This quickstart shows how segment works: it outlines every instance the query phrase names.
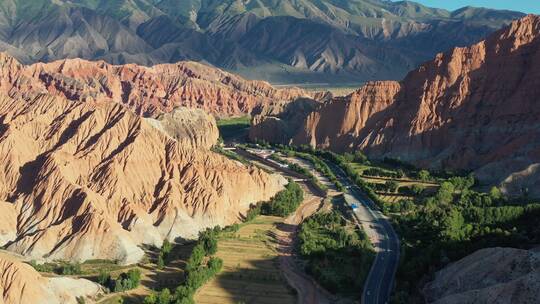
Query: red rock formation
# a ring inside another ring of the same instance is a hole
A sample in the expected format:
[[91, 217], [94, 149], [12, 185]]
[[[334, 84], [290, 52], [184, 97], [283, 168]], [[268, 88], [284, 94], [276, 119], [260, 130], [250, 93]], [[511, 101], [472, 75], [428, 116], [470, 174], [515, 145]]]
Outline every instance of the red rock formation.
[[508, 27], [492, 35], [487, 39], [469, 47], [456, 48], [446, 53], [438, 54], [435, 59], [410, 72], [402, 82], [384, 82], [370, 83], [345, 99], [334, 99], [306, 117], [303, 128], [292, 137], [292, 142], [299, 144], [306, 143], [339, 151], [361, 149], [375, 157], [392, 156], [424, 166], [460, 169], [473, 169], [481, 179], [491, 183], [502, 183], [508, 191], [516, 193], [523, 187], [540, 194], [537, 187], [540, 176], [536, 165], [540, 160], [540, 108], [537, 103], [540, 98], [540, 16], [529, 15], [513, 23]]
[[426, 297], [426, 303], [441, 304], [478, 303], [523, 304], [537, 303], [540, 296], [540, 253], [539, 249], [526, 250], [509, 248], [486, 248], [478, 251], [456, 262], [449, 265], [435, 274], [433, 280], [424, 287], [423, 292]]
[[29, 265], [24, 263], [4, 254], [0, 254], [0, 303], [5, 304], [25, 304], [29, 303], [38, 304], [73, 304], [80, 303], [77, 299], [90, 300], [94, 300], [105, 293], [98, 284], [84, 279], [77, 279], [65, 277], [46, 278], [42, 276]]
[[138, 114], [145, 116], [155, 116], [165, 112], [170, 112], [175, 106], [184, 106], [203, 109], [211, 113], [222, 116], [243, 115], [250, 113], [253, 108], [280, 100], [291, 100], [301, 96], [310, 96], [310, 93], [300, 89], [276, 89], [266, 82], [260, 81], [249, 81], [235, 75], [196, 62], [180, 62], [176, 64], [164, 64], [151, 67], [145, 67], [132, 64], [117, 66], [108, 64], [102, 61], [94, 62], [78, 59], [69, 59], [45, 64], [41, 63], [24, 66], [6, 54], [0, 54], [0, 91], [12, 97], [22, 97], [29, 98], [38, 93], [47, 93], [62, 96], [70, 100], [82, 100], [99, 102], [112, 101], [125, 104]]
[[0, 94], [0, 203], [0, 219], [9, 216], [10, 220], [0, 222], [0, 244], [8, 249], [33, 258], [83, 260], [100, 258], [132, 263], [137, 261], [144, 255], [140, 245], [144, 244], [160, 246], [163, 239], [194, 238], [201, 229], [218, 225], [225, 226], [239, 221], [251, 204], [270, 199], [286, 183], [282, 177], [267, 174], [259, 169], [245, 166], [210, 151], [209, 147], [216, 144], [218, 136], [215, 120], [201, 110], [181, 108], [150, 122], [134, 114], [121, 104], [106, 102], [100, 103], [73, 101], [50, 95], [40, 95], [28, 100], [10, 98]]

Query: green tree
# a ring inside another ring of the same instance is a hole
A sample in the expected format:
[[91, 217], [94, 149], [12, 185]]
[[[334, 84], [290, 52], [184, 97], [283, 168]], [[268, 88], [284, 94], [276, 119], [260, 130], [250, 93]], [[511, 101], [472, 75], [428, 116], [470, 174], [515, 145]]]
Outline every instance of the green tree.
[[490, 190], [489, 194], [492, 200], [497, 201], [501, 199], [502, 198], [502, 194], [499, 188], [493, 186]]
[[100, 272], [98, 276], [97, 282], [102, 285], [105, 286], [107, 285], [111, 278], [110, 273], [109, 273], [104, 270], [100, 270]]
[[430, 175], [429, 171], [425, 170], [422, 170], [418, 172], [418, 178], [423, 181], [428, 181], [430, 179]]
[[164, 255], [165, 257], [169, 255], [172, 250], [172, 245], [168, 239], [165, 239], [162, 246], [161, 251]]
[[193, 249], [192, 253], [187, 262], [186, 269], [189, 273], [190, 272], [200, 267], [201, 264], [206, 254], [203, 245], [199, 243]]
[[385, 185], [386, 187], [389, 192], [395, 193], [399, 186], [398, 182], [397, 182], [394, 180], [390, 180], [385, 183]]
[[161, 252], [158, 256], [157, 264], [157, 268], [161, 270], [165, 267], [165, 262], [162, 254]]
[[140, 284], [141, 274], [141, 272], [139, 268], [133, 268], [135, 269], [130, 269], [127, 274], [127, 277], [130, 282], [131, 288], [132, 289], [136, 287]]
[[144, 304], [156, 304], [157, 302], [157, 297], [155, 293], [153, 291], [152, 293], [144, 298], [143, 303]]
[[354, 154], [354, 161], [358, 163], [364, 164], [365, 163], [369, 160], [368, 159], [361, 151], [356, 151]]
[[207, 255], [212, 255], [216, 253], [218, 249], [218, 247], [217, 232], [213, 231], [213, 230], [209, 228], [199, 234], [199, 242], [202, 243]]
[[456, 208], [452, 208], [447, 216], [443, 218], [442, 227], [442, 237], [452, 240], [461, 240], [464, 235], [464, 228], [465, 221], [463, 216]]
[[170, 291], [168, 288], [164, 288], [159, 294], [157, 298], [157, 304], [170, 304], [172, 299]]
[[454, 185], [450, 182], [443, 182], [440, 187], [436, 195], [436, 199], [441, 203], [449, 203], [453, 201], [453, 194], [455, 190]]

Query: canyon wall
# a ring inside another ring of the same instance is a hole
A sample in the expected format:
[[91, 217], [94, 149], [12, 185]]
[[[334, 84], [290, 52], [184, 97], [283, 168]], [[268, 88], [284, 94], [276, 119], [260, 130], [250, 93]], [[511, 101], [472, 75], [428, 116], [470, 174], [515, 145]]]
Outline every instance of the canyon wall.
[[[424, 167], [471, 170], [485, 183], [501, 185], [506, 192], [519, 194], [526, 193], [540, 195], [538, 164], [540, 160], [540, 110], [538, 103], [540, 96], [540, 16], [530, 15], [512, 23], [509, 27], [495, 33], [485, 40], [468, 47], [456, 48], [446, 53], [442, 53], [409, 73], [402, 82], [370, 82], [346, 98], [336, 98], [319, 106], [316, 110], [304, 112], [301, 125], [293, 135], [287, 137], [284, 141], [296, 144], [308, 144], [337, 151], [363, 150], [372, 157], [395, 157]], [[255, 125], [252, 138], [272, 140], [276, 135], [266, 133]], [[268, 120], [281, 120], [280, 124], [288, 124], [287, 119], [275, 114], [256, 120], [261, 127]]]
[[48, 278], [41, 275], [29, 265], [15, 259], [4, 254], [0, 253], [0, 303], [3, 304], [75, 304], [79, 303], [77, 299], [94, 299], [105, 293], [101, 286], [85, 279], [77, 279], [65, 277], [60, 277]]
[[14, 98], [4, 95], [0, 95], [0, 202], [0, 214], [8, 219], [0, 224], [0, 240], [7, 249], [33, 258], [50, 260], [59, 259], [75, 260], [102, 259], [117, 260], [122, 263], [135, 263], [143, 256], [142, 244], [160, 246], [165, 237], [171, 240], [195, 238], [202, 228], [224, 226], [240, 221], [251, 204], [270, 199], [286, 182], [282, 177], [268, 174], [255, 167], [248, 167], [210, 151], [210, 147], [216, 144], [218, 135], [215, 119], [200, 110], [181, 108], [150, 121], [134, 114], [122, 104], [106, 101], [76, 101], [47, 94], [38, 94], [30, 99]]
[[175, 64], [164, 64], [148, 67], [133, 64], [121, 65], [113, 65], [100, 61], [93, 62], [80, 59], [69, 59], [46, 63], [38, 63], [26, 66], [21, 64], [12, 57], [4, 53], [0, 53], [0, 91], [11, 97], [31, 98], [37, 94], [46, 93], [63, 97], [70, 100], [102, 102], [109, 101], [125, 104], [137, 114], [147, 117], [154, 117], [180, 106], [202, 109], [217, 116], [239, 116], [248, 114], [258, 106], [271, 104], [277, 101], [289, 101], [301, 97], [312, 97], [311, 93], [297, 88], [277, 89], [263, 81], [249, 81], [237, 76], [206, 65], [194, 62], [179, 62]]

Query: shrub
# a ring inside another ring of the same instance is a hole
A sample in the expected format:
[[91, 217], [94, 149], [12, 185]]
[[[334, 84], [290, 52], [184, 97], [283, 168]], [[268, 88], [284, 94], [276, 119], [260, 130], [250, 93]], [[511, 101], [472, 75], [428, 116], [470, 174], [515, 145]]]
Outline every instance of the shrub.
[[79, 263], [72, 263], [74, 264], [69, 263], [65, 263], [61, 265], [59, 269], [60, 269], [59, 273], [63, 275], [75, 275], [82, 274], [82, 272], [81, 267]]
[[104, 286], [107, 286], [109, 281], [111, 280], [111, 274], [103, 270], [100, 270], [100, 272], [98, 276], [97, 281], [98, 283]]
[[170, 304], [172, 299], [169, 289], [166, 288], [162, 290], [157, 297], [157, 301], [156, 304]]
[[399, 184], [395, 181], [393, 180], [385, 182], [385, 185], [387, 189], [387, 191], [394, 193], [395, 193], [398, 188]]
[[157, 268], [161, 270], [165, 267], [165, 262], [162, 254], [160, 253], [158, 257], [157, 264]]

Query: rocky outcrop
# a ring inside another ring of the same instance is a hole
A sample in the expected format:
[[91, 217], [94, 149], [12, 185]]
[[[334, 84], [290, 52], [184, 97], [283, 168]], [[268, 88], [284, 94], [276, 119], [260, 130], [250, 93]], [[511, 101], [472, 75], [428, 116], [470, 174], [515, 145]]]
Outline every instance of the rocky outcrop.
[[278, 101], [289, 101], [303, 96], [310, 97], [312, 94], [300, 89], [276, 89], [266, 82], [260, 81], [249, 81], [237, 76], [203, 64], [192, 62], [183, 62], [145, 67], [132, 64], [117, 66], [108, 64], [102, 61], [94, 62], [77, 59], [62, 60], [46, 64], [40, 63], [27, 66], [23, 65], [5, 53], [0, 53], [0, 91], [12, 97], [31, 98], [41, 93], [46, 93], [61, 96], [71, 100], [102, 102], [109, 101], [125, 104], [136, 113], [143, 116], [154, 117], [180, 106], [203, 109], [218, 116], [248, 115], [254, 108], [263, 105], [269, 105]]
[[369, 83], [348, 97], [335, 99], [323, 105], [305, 117], [303, 125], [289, 140], [297, 144], [307, 143], [316, 146], [341, 151], [361, 149], [373, 157], [395, 157], [426, 167], [474, 170], [479, 178], [487, 183], [502, 185], [507, 192], [516, 193], [527, 191], [531, 194], [540, 195], [540, 181], [536, 166], [540, 161], [540, 113], [537, 102], [540, 97], [540, 17], [531, 15], [513, 23], [508, 27], [494, 34], [487, 39], [469, 47], [456, 48], [446, 53], [438, 54], [435, 59], [424, 64], [412, 72], [401, 82], [379, 82]]
[[99, 258], [131, 263], [138, 261], [143, 255], [142, 244], [161, 246], [163, 239], [188, 239], [196, 237], [201, 229], [218, 225], [223, 226], [238, 222], [249, 208], [250, 204], [269, 199], [284, 186], [284, 179], [228, 159], [208, 149], [217, 142], [218, 133], [214, 119], [200, 110], [180, 108], [151, 122], [132, 113], [122, 104], [95, 100], [89, 101], [75, 101], [45, 93], [26, 99], [0, 96], [0, 202], [0, 220], [0, 240], [7, 249], [37, 259], [64, 259], [80, 261]]
[[0, 257], [0, 303], [4, 304], [24, 304], [28, 303], [43, 304], [74, 304], [79, 303], [76, 298], [89, 300], [94, 299], [99, 295], [104, 293], [100, 285], [84, 279], [76, 279], [64, 277], [50, 278], [43, 277], [29, 265], [2, 255]]
[[215, 119], [207, 113], [201, 110], [182, 107], [177, 108], [170, 112], [161, 114], [155, 119], [147, 117], [146, 121], [156, 128], [167, 134], [177, 141], [183, 147], [191, 147], [195, 148], [200, 147], [209, 149], [217, 143], [219, 136], [219, 131], [217, 127]]
[[490, 248], [480, 250], [469, 256], [444, 268], [436, 273], [434, 280], [426, 285], [423, 291], [428, 303], [441, 304], [494, 303], [507, 304], [521, 304], [536, 303], [540, 295], [540, 251], [536, 250], [525, 250], [509, 248]]

